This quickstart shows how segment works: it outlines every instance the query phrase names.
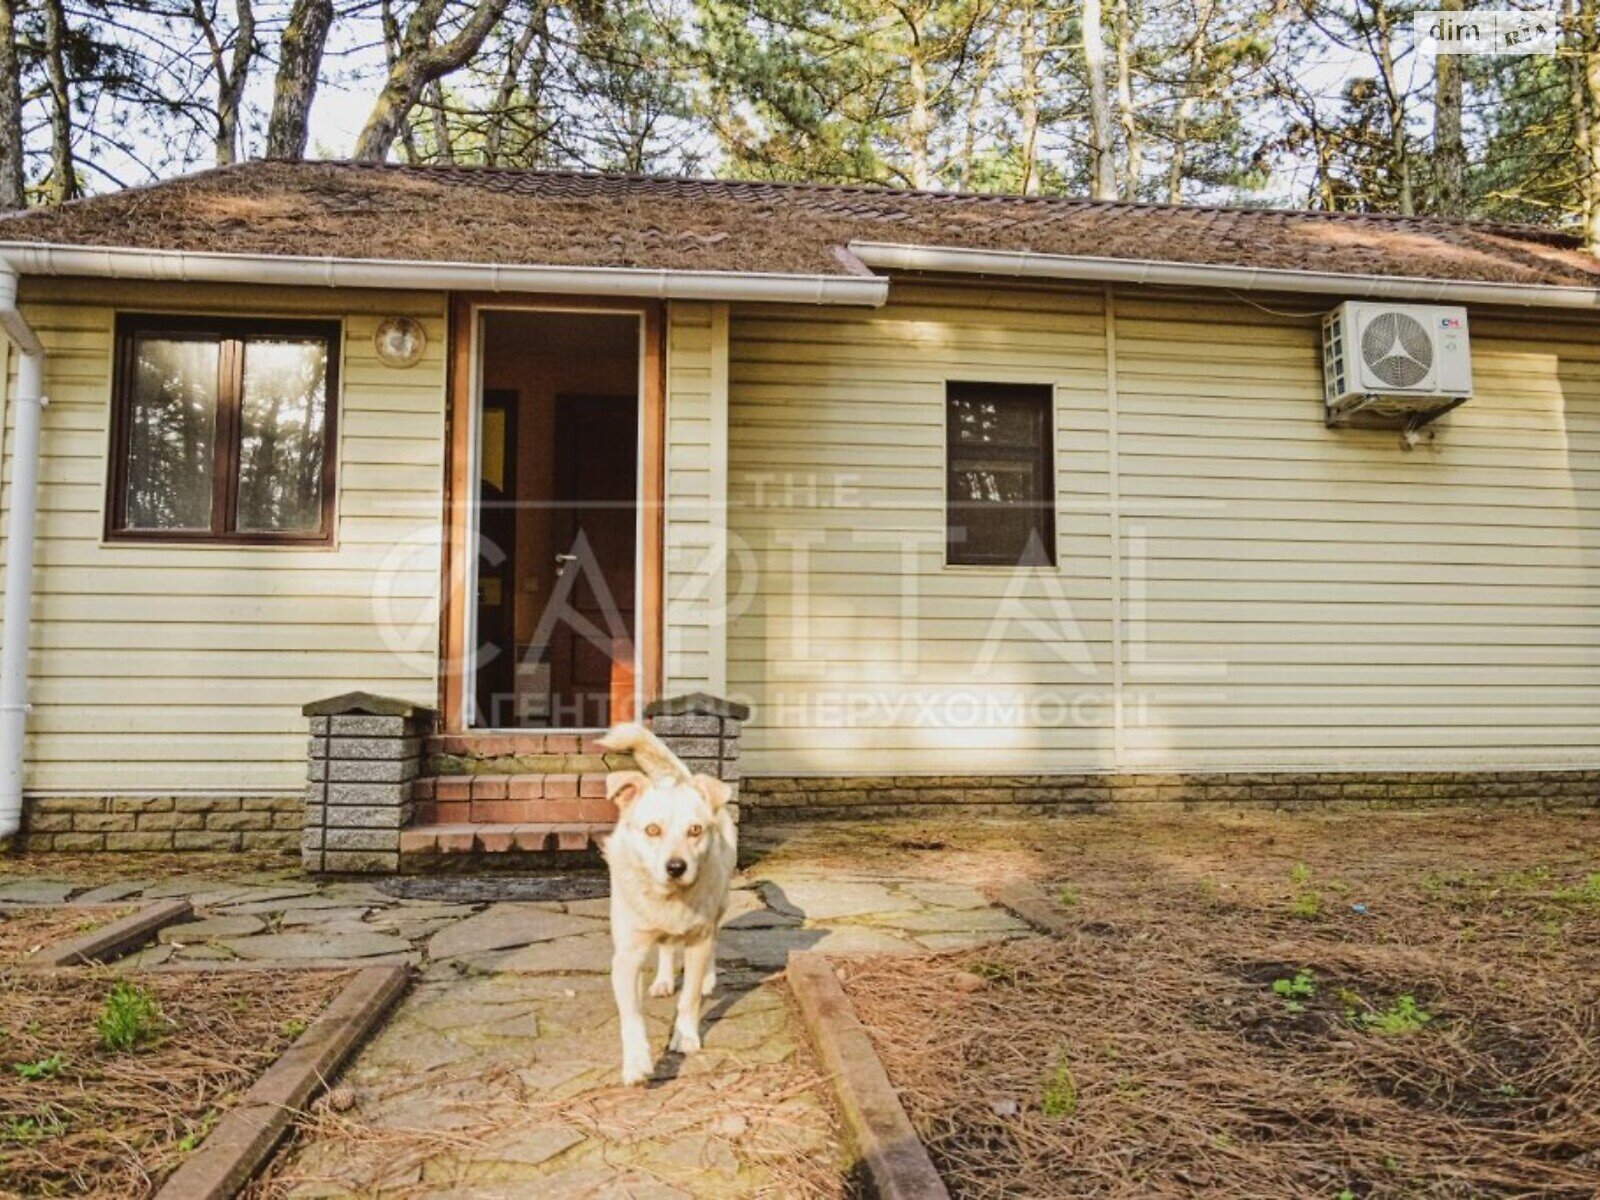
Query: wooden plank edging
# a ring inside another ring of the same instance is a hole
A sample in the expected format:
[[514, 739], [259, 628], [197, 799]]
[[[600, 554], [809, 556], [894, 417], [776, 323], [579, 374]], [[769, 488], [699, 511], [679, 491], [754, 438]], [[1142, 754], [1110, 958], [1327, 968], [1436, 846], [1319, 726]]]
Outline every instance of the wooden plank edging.
[[1077, 922], [1068, 917], [1045, 893], [1030, 881], [1013, 881], [1000, 888], [995, 896], [998, 903], [1035, 928], [1056, 937], [1069, 936], [1077, 931]]
[[824, 1069], [832, 1079], [840, 1107], [866, 1169], [870, 1185], [880, 1200], [949, 1200], [949, 1194], [918, 1137], [869, 1038], [827, 958], [815, 952], [793, 951], [789, 955], [787, 977]]
[[342, 989], [299, 1039], [258, 1078], [236, 1107], [225, 1113], [199, 1146], [158, 1191], [156, 1200], [231, 1200], [265, 1162], [295, 1116], [374, 1029], [408, 985], [409, 971], [403, 966], [364, 968]]
[[55, 946], [47, 947], [27, 962], [30, 968], [61, 968], [108, 962], [143, 945], [155, 933], [163, 927], [186, 920], [192, 915], [191, 903], [185, 899], [169, 899], [145, 905], [124, 917]]

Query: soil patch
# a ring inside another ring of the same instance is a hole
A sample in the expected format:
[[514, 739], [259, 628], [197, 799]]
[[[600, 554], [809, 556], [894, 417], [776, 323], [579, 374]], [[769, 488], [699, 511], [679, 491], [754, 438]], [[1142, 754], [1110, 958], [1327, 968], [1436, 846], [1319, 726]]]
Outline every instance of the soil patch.
[[0, 971], [0, 992], [7, 1000], [0, 1012], [0, 1194], [95, 1196], [125, 1200], [152, 1195], [166, 1176], [201, 1142], [215, 1121], [308, 1026], [349, 978], [345, 972], [238, 972], [123, 975], [105, 968], [67, 971]]
[[[1591, 984], [1600, 968], [1600, 888], [1586, 835], [1595, 823], [1536, 814], [1450, 815], [1450, 819], [1269, 817], [1027, 823], [1008, 851], [1070, 917], [1076, 932], [923, 959], [888, 957], [851, 964], [845, 987], [955, 1197], [1044, 1196], [1595, 1197], [1600, 1185], [1600, 1001]], [[948, 832], [955, 870], [987, 833]]]

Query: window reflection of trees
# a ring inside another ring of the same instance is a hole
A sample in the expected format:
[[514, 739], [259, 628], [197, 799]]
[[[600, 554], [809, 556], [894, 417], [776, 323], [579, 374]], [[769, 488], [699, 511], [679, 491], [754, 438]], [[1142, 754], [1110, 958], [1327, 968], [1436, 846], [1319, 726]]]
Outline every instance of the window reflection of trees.
[[211, 521], [213, 458], [219, 386], [219, 344], [211, 341], [140, 339], [136, 344], [136, 390], [130, 414], [124, 514], [126, 527], [144, 529], [207, 529]]
[[[961, 501], [991, 503], [1026, 503], [1032, 499], [1034, 488], [1032, 462], [1018, 462], [1014, 456], [1017, 451], [1033, 453], [1033, 430], [1031, 418], [1012, 409], [1003, 410], [993, 402], [954, 398], [957, 442], [961, 445], [960, 465], [955, 473]], [[978, 446], [991, 446], [998, 450], [1010, 450], [1012, 455], [985, 458]]]
[[236, 509], [237, 528], [244, 530], [309, 530], [321, 524], [325, 428], [327, 351], [323, 342], [251, 340], [245, 344], [240, 409], [240, 454]]

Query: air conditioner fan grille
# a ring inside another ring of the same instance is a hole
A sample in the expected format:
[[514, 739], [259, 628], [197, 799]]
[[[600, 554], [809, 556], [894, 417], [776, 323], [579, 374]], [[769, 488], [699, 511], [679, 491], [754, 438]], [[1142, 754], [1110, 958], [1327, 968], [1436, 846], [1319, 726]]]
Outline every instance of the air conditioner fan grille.
[[1415, 387], [1426, 378], [1433, 366], [1434, 354], [1432, 340], [1423, 325], [1409, 314], [1398, 312], [1383, 312], [1368, 323], [1362, 333], [1361, 348], [1364, 364], [1379, 380], [1391, 386], [1406, 388]]

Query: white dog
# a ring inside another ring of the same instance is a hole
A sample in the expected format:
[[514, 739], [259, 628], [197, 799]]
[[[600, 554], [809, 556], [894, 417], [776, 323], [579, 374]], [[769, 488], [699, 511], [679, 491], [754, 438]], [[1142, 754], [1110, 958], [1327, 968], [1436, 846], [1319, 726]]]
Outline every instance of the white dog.
[[650, 995], [670, 996], [674, 983], [674, 948], [683, 946], [684, 976], [669, 1050], [690, 1053], [700, 1049], [701, 1002], [715, 987], [714, 937], [728, 903], [729, 887], [736, 861], [736, 829], [727, 805], [732, 793], [728, 785], [707, 775], [695, 775], [651, 733], [635, 723], [614, 727], [600, 742], [609, 749], [630, 752], [642, 770], [611, 773], [607, 793], [619, 810], [618, 823], [604, 846], [611, 882], [612, 983], [619, 1014], [625, 1085], [642, 1083], [654, 1066], [642, 1009], [641, 970], [654, 946], [660, 958]]

